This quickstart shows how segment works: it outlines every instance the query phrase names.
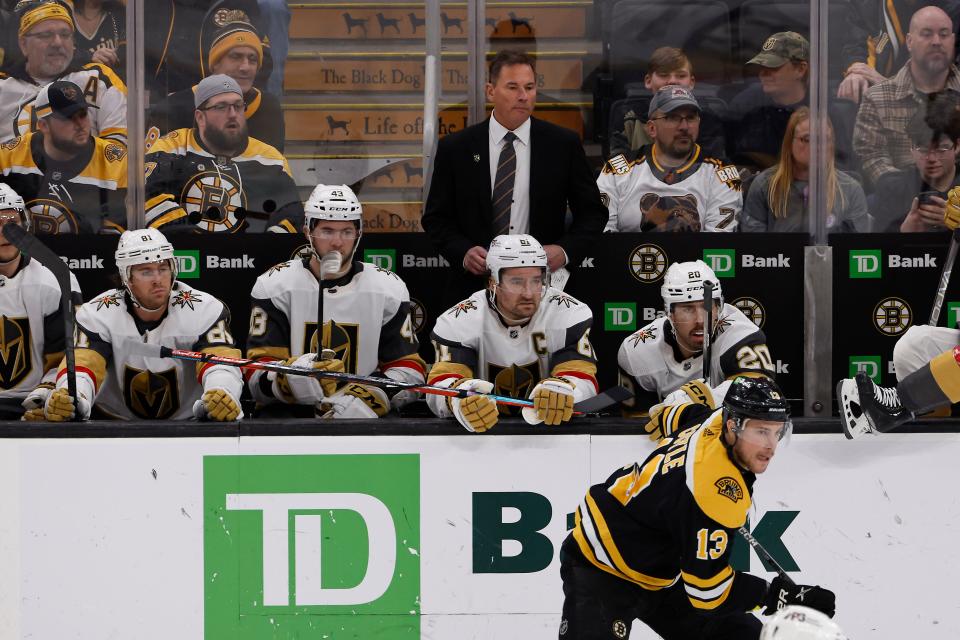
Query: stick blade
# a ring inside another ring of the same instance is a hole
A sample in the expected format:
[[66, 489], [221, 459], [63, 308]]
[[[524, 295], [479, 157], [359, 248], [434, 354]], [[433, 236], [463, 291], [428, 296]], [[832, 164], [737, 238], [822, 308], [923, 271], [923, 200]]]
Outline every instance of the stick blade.
[[615, 386], [592, 397], [575, 404], [574, 410], [583, 413], [596, 413], [605, 409], [632, 398], [633, 394], [626, 388], [622, 386]]

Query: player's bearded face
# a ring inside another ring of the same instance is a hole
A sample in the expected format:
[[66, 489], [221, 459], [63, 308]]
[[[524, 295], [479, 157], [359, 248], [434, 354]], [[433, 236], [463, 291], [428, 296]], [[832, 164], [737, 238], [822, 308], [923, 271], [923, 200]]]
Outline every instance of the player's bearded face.
[[171, 267], [167, 260], [159, 262], [137, 265], [131, 268], [130, 281], [130, 288], [133, 295], [142, 307], [154, 309], [165, 307], [169, 298], [172, 287], [173, 275]]
[[500, 283], [496, 288], [496, 299], [497, 307], [502, 315], [508, 320], [524, 320], [533, 316], [537, 311], [542, 299], [545, 283], [543, 269], [536, 267], [521, 267], [501, 270]]
[[742, 467], [756, 474], [764, 473], [774, 456], [784, 427], [784, 423], [754, 419], [744, 419], [742, 431], [735, 437], [729, 430], [733, 424], [732, 419], [727, 422], [728, 430], [725, 434], [728, 443], [733, 443], [733, 453], [737, 463]]
[[[691, 352], [703, 350], [705, 315], [702, 302], [690, 302], [676, 303], [672, 305], [670, 316], [677, 340], [681, 347]], [[717, 320], [719, 311], [719, 304], [714, 300], [714, 324]]]

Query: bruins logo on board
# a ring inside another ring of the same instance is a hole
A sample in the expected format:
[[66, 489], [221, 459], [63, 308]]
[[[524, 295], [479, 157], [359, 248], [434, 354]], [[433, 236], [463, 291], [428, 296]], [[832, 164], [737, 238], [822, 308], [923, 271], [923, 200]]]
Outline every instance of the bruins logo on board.
[[762, 328], [765, 322], [765, 309], [757, 299], [749, 297], [743, 297], [733, 301], [732, 304], [747, 316], [758, 328]]
[[626, 623], [621, 620], [615, 620], [612, 626], [612, 632], [615, 638], [622, 639], [627, 638], [628, 629]]
[[881, 301], [874, 309], [874, 322], [877, 329], [883, 334], [889, 336], [896, 336], [902, 334], [912, 324], [912, 312], [910, 306], [902, 298], [892, 297]]
[[[537, 360], [523, 365], [514, 364], [507, 367], [502, 367], [488, 362], [488, 379], [492, 380], [495, 386], [492, 393], [517, 398], [527, 398], [539, 379], [539, 365]], [[504, 405], [499, 405], [500, 415], [519, 415], [519, 408], [515, 408]]]
[[[118, 144], [112, 143], [106, 146], [104, 150], [104, 157], [110, 162], [118, 162], [122, 160], [126, 154], [125, 148]], [[149, 171], [146, 175], [149, 176]]]
[[78, 225], [76, 217], [69, 208], [65, 206], [62, 201], [41, 198], [30, 201], [25, 207], [31, 212], [33, 231], [36, 235], [48, 234], [74, 234], [78, 232]]
[[735, 503], [740, 501], [744, 496], [743, 490], [738, 481], [731, 477], [727, 476], [719, 479], [714, 483], [718, 490], [718, 494], [729, 499]]
[[637, 247], [632, 251], [628, 259], [628, 266], [632, 275], [642, 283], [652, 283], [658, 281], [665, 273], [668, 263], [666, 254], [658, 245], [645, 244]]
[[166, 419], [172, 417], [180, 407], [179, 384], [176, 366], [161, 372], [139, 369], [125, 364], [123, 379], [123, 396], [125, 404], [135, 416], [144, 419], [157, 420]]
[[25, 317], [19, 318], [0, 316], [0, 388], [7, 389], [12, 389], [25, 379], [32, 369], [31, 336], [29, 319]]
[[313, 256], [310, 244], [304, 244], [299, 246], [290, 254], [290, 260], [297, 259], [309, 258]]
[[[335, 352], [335, 358], [342, 360], [344, 364], [344, 371], [350, 373], [357, 373], [359, 346], [359, 324], [347, 324], [328, 321], [324, 324], [323, 337], [323, 343]], [[304, 341], [302, 353], [318, 353], [316, 332], [317, 322], [306, 322], [304, 329]]]
[[410, 308], [409, 310], [411, 322], [414, 332], [418, 334], [422, 332], [426, 325], [427, 317], [426, 310], [423, 304], [418, 300], [411, 297], [410, 300]]
[[227, 173], [206, 171], [195, 175], [187, 181], [180, 194], [179, 202], [188, 215], [200, 212], [203, 216], [195, 225], [208, 232], [233, 232], [238, 230], [242, 220], [237, 216], [237, 210], [246, 208], [246, 197], [236, 179]]

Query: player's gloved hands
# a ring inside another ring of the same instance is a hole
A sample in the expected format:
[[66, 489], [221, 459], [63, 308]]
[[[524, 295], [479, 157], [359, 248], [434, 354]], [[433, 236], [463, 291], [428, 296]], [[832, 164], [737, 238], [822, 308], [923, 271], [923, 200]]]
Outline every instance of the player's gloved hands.
[[944, 216], [944, 223], [949, 229], [954, 230], [960, 225], [960, 187], [954, 187], [949, 191]]
[[529, 397], [534, 403], [534, 407], [524, 407], [520, 413], [528, 424], [537, 424], [544, 422], [549, 425], [557, 425], [569, 421], [573, 413], [575, 387], [572, 383], [560, 378], [545, 378], [534, 387]]
[[327, 419], [375, 419], [383, 416], [390, 410], [390, 401], [385, 391], [381, 388], [357, 383], [349, 383], [324, 401], [315, 406], [315, 415], [320, 418]]
[[[287, 375], [279, 372], [276, 377], [276, 385], [281, 396], [290, 403], [303, 404], [315, 404], [334, 394], [338, 384], [337, 380], [330, 378], [319, 378], [301, 375]], [[284, 364], [297, 367], [336, 372], [344, 372], [344, 365], [342, 360], [334, 359], [314, 360], [316, 354], [308, 353], [297, 357], [289, 358]]]
[[651, 407], [649, 411], [649, 419], [644, 425], [644, 429], [651, 440], [657, 442], [673, 434], [674, 429], [670, 420], [670, 409], [674, 409], [675, 405], [661, 403]]
[[199, 400], [195, 402], [192, 409], [194, 416], [198, 419], [209, 419], [215, 421], [232, 421], [241, 419], [244, 414], [237, 398], [228, 390], [221, 388], [212, 388], [204, 392]]
[[[447, 397], [448, 406], [459, 423], [471, 432], [484, 432], [493, 427], [498, 421], [499, 411], [495, 401], [490, 397], [482, 395], [473, 395], [466, 398]], [[494, 387], [491, 382], [479, 379], [465, 378], [453, 383], [452, 388], [475, 391], [482, 393], [491, 393]]]
[[26, 421], [45, 421], [46, 417], [44, 413], [44, 409], [47, 399], [54, 388], [54, 383], [41, 383], [21, 403], [25, 410], [21, 420]]
[[771, 583], [763, 603], [767, 607], [763, 610], [764, 615], [770, 615], [788, 605], [801, 605], [815, 609], [831, 617], [835, 615], [836, 599], [834, 592], [817, 586], [790, 584], [778, 575]]
[[76, 402], [69, 394], [67, 388], [58, 388], [47, 397], [44, 409], [46, 419], [53, 422], [67, 421], [75, 417], [85, 421], [89, 419], [91, 410], [91, 404], [82, 393], [78, 393], [79, 397]]

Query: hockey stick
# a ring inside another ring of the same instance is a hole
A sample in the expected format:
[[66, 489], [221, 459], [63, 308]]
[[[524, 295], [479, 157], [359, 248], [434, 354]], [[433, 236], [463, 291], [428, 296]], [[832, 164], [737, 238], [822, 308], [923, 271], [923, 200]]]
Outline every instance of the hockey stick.
[[960, 246], [960, 226], [952, 232], [948, 253], [943, 264], [940, 280], [931, 312], [928, 324], [931, 326], [937, 326], [940, 314], [945, 297], [951, 274]]
[[77, 399], [74, 333], [74, 313], [69, 269], [62, 259], [34, 236], [18, 225], [8, 223], [2, 227], [3, 235], [23, 253], [34, 259], [51, 271], [56, 279], [61, 291], [61, 309], [64, 325], [64, 349], [65, 353], [68, 391], [71, 398]]
[[763, 561], [773, 567], [782, 579], [791, 586], [795, 586], [795, 583], [781, 566], [772, 556], [751, 533], [745, 526], [741, 526], [738, 530], [740, 534], [753, 548]]
[[703, 361], [703, 376], [704, 380], [708, 386], [712, 386], [710, 378], [711, 370], [711, 350], [713, 323], [713, 303], [712, 292], [715, 284], [708, 280], [703, 280], [703, 286], [704, 294], [703, 301], [703, 305], [705, 313], [703, 337], [703, 349], [702, 353]]
[[[331, 350], [324, 348], [323, 341], [324, 316], [323, 312], [324, 308], [324, 275], [331, 273], [336, 273], [341, 267], [342, 261], [342, 257], [340, 253], [336, 251], [329, 251], [319, 262], [317, 321], [317, 352], [315, 357], [315, 361], [332, 358], [334, 354]], [[333, 326], [331, 323], [331, 337], [333, 330]]]

